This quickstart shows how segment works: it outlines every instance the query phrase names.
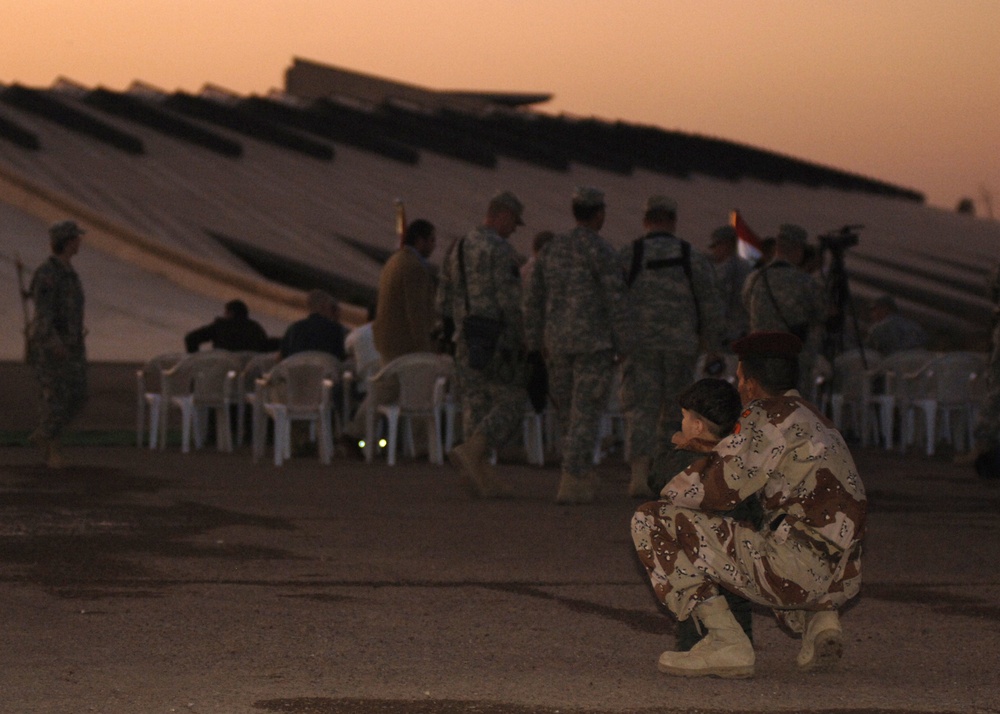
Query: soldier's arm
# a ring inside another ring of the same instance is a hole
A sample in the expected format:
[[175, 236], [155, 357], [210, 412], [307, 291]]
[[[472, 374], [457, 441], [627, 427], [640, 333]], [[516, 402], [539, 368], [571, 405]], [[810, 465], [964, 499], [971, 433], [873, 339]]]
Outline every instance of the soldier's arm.
[[725, 327], [723, 319], [724, 311], [723, 303], [716, 279], [714, 269], [708, 259], [700, 255], [697, 260], [693, 254], [692, 267], [693, 287], [696, 292], [700, 317], [700, 335], [710, 350], [714, 350], [721, 343]]
[[61, 308], [60, 301], [62, 297], [52, 276], [48, 274], [35, 275], [31, 288], [32, 298], [35, 306], [34, 319], [32, 325], [32, 339], [44, 350], [52, 352], [58, 355], [65, 350], [63, 342], [55, 327], [56, 316]]
[[523, 305], [523, 313], [525, 340], [525, 346], [528, 351], [539, 351], [543, 348], [545, 321], [545, 292], [543, 260], [540, 256], [536, 261], [530, 275], [528, 283], [524, 286]]

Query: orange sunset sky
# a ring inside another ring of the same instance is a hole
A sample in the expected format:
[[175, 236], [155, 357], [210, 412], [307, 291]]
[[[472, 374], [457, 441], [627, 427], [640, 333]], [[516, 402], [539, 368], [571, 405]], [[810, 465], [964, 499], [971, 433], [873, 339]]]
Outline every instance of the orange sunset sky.
[[964, 196], [975, 199], [979, 215], [986, 215], [985, 195], [992, 198], [994, 216], [1000, 216], [1000, 2], [989, 0], [742, 0], [365, 0], [0, 0], [0, 82], [46, 87], [61, 76], [92, 86], [125, 89], [136, 78], [168, 90], [198, 91], [206, 82], [244, 93], [264, 93], [283, 84], [283, 72], [296, 56], [434, 88], [545, 91], [556, 96], [543, 110], [650, 124], [738, 141], [867, 175], [925, 192], [930, 203], [950, 209]]

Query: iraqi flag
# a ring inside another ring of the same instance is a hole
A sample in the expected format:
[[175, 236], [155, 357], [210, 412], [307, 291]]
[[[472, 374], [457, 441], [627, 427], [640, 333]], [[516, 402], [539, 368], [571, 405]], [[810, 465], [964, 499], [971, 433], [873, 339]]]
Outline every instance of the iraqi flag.
[[743, 219], [737, 210], [732, 210], [730, 217], [730, 223], [737, 233], [738, 241], [738, 254], [743, 258], [755, 264], [762, 255], [762, 241], [750, 228]]

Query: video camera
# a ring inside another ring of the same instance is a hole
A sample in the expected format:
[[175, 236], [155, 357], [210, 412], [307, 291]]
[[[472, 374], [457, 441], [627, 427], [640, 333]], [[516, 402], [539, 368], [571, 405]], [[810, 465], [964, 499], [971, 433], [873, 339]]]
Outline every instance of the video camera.
[[857, 224], [855, 225], [846, 225], [836, 231], [832, 231], [817, 237], [821, 248], [836, 253], [841, 253], [848, 248], [858, 245], [860, 238], [858, 232], [865, 227]]

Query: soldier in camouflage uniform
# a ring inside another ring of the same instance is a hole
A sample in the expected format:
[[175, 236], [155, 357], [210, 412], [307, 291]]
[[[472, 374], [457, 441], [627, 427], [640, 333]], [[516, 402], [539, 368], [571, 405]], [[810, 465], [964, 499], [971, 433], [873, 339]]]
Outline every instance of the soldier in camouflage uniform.
[[870, 309], [871, 324], [864, 342], [865, 346], [875, 350], [883, 357], [905, 350], [926, 348], [929, 341], [929, 335], [918, 322], [900, 313], [893, 297], [889, 295], [882, 295], [874, 301]]
[[726, 225], [715, 229], [712, 233], [708, 244], [710, 256], [714, 265], [719, 293], [723, 306], [723, 317], [725, 324], [720, 348], [727, 352], [731, 343], [749, 332], [749, 315], [742, 299], [742, 288], [747, 278], [753, 270], [753, 265], [739, 255], [737, 250], [738, 236], [733, 226]]
[[[745, 408], [732, 434], [718, 443], [707, 457], [677, 474], [661, 491], [661, 500], [641, 505], [631, 522], [635, 548], [650, 577], [656, 597], [682, 622], [693, 614], [708, 631], [708, 636], [688, 652], [663, 652], [657, 666], [663, 672], [685, 676], [749, 677], [754, 673], [754, 649], [720, 594], [720, 587], [771, 608], [794, 631], [803, 634], [797, 665], [804, 670], [825, 668], [838, 661], [842, 650], [842, 632], [837, 610], [859, 593], [861, 577], [860, 544], [865, 526], [867, 496], [846, 443], [827, 418], [795, 391], [801, 340], [788, 333], [752, 333], [733, 345], [740, 360], [738, 370], [739, 390]], [[720, 514], [758, 493], [764, 514], [762, 528]]]
[[716, 287], [714, 271], [708, 258], [674, 235], [677, 218], [676, 202], [664, 196], [653, 196], [648, 200], [643, 222], [646, 234], [621, 251], [620, 258], [626, 274], [629, 339], [623, 364], [622, 404], [627, 416], [627, 448], [631, 470], [629, 494], [635, 497], [649, 497], [648, 476], [657, 443], [667, 443], [680, 426], [681, 413], [676, 401], [678, 394], [691, 383], [699, 351], [703, 345], [714, 355], [720, 343], [723, 328], [721, 300]]
[[41, 422], [28, 439], [42, 450], [47, 464], [54, 469], [63, 465], [59, 448], [59, 438], [64, 428], [86, 403], [87, 387], [83, 321], [84, 299], [81, 281], [71, 265], [71, 259], [79, 250], [84, 231], [71, 220], [53, 224], [49, 231], [52, 254], [34, 273], [30, 287], [30, 293], [34, 303], [34, 316], [28, 331], [28, 357], [36, 372], [42, 390]]
[[[523, 206], [514, 194], [502, 191], [490, 201], [484, 223], [464, 237], [447, 256], [437, 294], [437, 309], [442, 318], [454, 320], [456, 375], [462, 396], [464, 442], [450, 451], [449, 458], [469, 482], [474, 492], [481, 497], [505, 496], [509, 490], [489, 462], [490, 452], [505, 444], [516, 432], [522, 420], [527, 402], [527, 394], [524, 385], [525, 372], [519, 264], [514, 250], [506, 240], [522, 222]], [[493, 356], [483, 370], [471, 367], [463, 321], [468, 314], [499, 320], [503, 326]]]
[[605, 194], [594, 188], [578, 188], [573, 198], [572, 208], [577, 227], [568, 234], [557, 236], [540, 252], [526, 288], [524, 300], [525, 340], [528, 351], [545, 350], [550, 393], [558, 411], [563, 440], [561, 478], [556, 500], [561, 503], [587, 503], [593, 501], [597, 479], [593, 467], [593, 453], [600, 418], [607, 405], [625, 318], [621, 311], [624, 282], [615, 251], [598, 233], [605, 220]]
[[773, 260], [750, 274], [743, 287], [743, 301], [750, 313], [750, 331], [786, 331], [797, 335], [805, 343], [800, 358], [800, 378], [799, 391], [804, 395], [810, 394], [813, 369], [822, 344], [822, 330], [826, 315], [825, 300], [820, 285], [807, 273], [799, 267], [804, 257], [807, 235], [805, 230], [795, 224], [782, 224], [779, 229]]

